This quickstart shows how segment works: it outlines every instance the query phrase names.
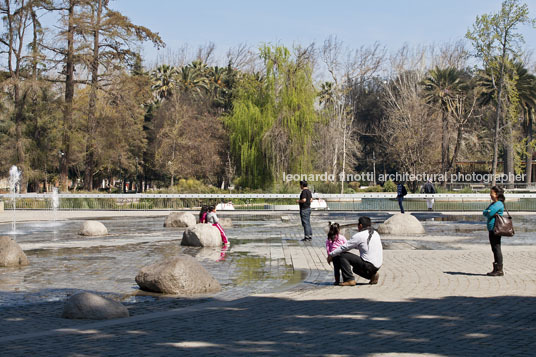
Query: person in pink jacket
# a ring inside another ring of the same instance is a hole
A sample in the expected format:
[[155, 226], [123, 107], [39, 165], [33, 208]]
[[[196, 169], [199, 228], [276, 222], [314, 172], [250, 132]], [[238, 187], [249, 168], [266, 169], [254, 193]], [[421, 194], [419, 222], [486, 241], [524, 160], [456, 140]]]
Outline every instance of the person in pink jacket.
[[[329, 222], [329, 229], [328, 236], [326, 242], [326, 248], [328, 255], [336, 249], [341, 246], [346, 245], [347, 241], [345, 237], [340, 234], [340, 225], [337, 223], [333, 223]], [[340, 283], [341, 268], [340, 264], [334, 264], [334, 272], [335, 280], [334, 285], [339, 285]]]
[[228, 239], [223, 229], [219, 223], [219, 220], [216, 214], [216, 210], [215, 207], [211, 206], [208, 208], [208, 212], [206, 218], [207, 223], [211, 224], [219, 230], [223, 244], [228, 245], [230, 244]]

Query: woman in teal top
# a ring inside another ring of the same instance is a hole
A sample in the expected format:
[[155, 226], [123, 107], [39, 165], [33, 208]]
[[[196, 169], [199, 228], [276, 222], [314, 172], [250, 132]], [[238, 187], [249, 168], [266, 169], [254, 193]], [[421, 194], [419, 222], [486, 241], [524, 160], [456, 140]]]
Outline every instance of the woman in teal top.
[[490, 195], [492, 202], [483, 212], [483, 214], [487, 219], [487, 228], [489, 232], [489, 240], [494, 257], [493, 270], [486, 275], [491, 276], [504, 276], [503, 267], [503, 258], [501, 248], [501, 236], [494, 233], [495, 215], [498, 214], [502, 216], [504, 211], [504, 200], [505, 202], [504, 190], [496, 186], [493, 186], [490, 191]]

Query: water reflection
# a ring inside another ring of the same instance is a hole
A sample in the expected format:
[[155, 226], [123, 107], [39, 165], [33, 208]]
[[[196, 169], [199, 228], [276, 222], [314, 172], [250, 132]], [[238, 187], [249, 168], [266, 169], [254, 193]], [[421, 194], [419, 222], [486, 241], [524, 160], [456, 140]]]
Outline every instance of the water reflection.
[[[260, 256], [266, 252], [258, 249], [258, 245], [268, 247], [272, 244], [281, 244], [281, 239], [265, 239], [270, 229], [264, 225], [273, 226], [271, 221], [238, 218], [235, 227], [228, 229], [234, 245], [218, 248], [200, 248], [179, 246], [183, 230], [163, 228], [164, 217], [141, 218], [137, 217], [103, 220], [110, 234], [103, 237], [82, 237], [77, 234], [83, 220], [63, 221], [53, 225], [47, 222], [21, 224], [20, 230], [27, 233], [19, 237], [18, 242], [28, 255], [31, 266], [17, 269], [0, 269], [0, 307], [46, 301], [62, 300], [68, 295], [80, 290], [114, 294], [127, 302], [139, 301], [139, 290], [134, 278], [142, 267], [183, 253], [195, 257], [222, 284], [222, 296], [237, 296], [258, 292], [270, 291], [286, 284], [299, 282], [302, 276], [285, 263], [284, 259], [276, 259]], [[0, 226], [0, 232], [8, 227]], [[234, 252], [233, 247], [239, 248]]]

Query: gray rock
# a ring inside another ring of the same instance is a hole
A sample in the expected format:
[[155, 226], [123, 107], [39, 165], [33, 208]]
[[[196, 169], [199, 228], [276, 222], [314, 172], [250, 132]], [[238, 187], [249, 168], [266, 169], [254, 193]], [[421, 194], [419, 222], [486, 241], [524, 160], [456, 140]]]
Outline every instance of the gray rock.
[[82, 226], [79, 232], [79, 235], [88, 236], [100, 236], [107, 235], [108, 233], [107, 228], [101, 222], [95, 221], [85, 221]]
[[0, 267], [10, 267], [25, 266], [30, 264], [25, 253], [20, 247], [14, 240], [7, 236], [2, 236], [0, 239]]
[[189, 295], [194, 294], [215, 293], [221, 291], [221, 287], [217, 280], [193, 258], [182, 254], [174, 258], [170, 258], [162, 262], [147, 266], [142, 268], [135, 279], [142, 290], [168, 294]]
[[290, 222], [292, 220], [292, 216], [284, 215], [286, 216], [281, 216], [280, 218], [282, 222]]
[[209, 247], [218, 247], [222, 245], [221, 235], [218, 229], [210, 224], [197, 224], [193, 227], [188, 228], [184, 231], [181, 243], [182, 246]]
[[190, 227], [195, 226], [196, 222], [194, 215], [188, 212], [171, 212], [166, 218], [164, 225], [164, 227]]
[[420, 234], [424, 234], [425, 232], [424, 228], [418, 219], [411, 214], [407, 214], [397, 213], [388, 219], [378, 227], [378, 231], [380, 234], [393, 235], [403, 235]]
[[231, 218], [219, 218], [219, 222], [221, 226], [221, 227], [226, 228], [231, 228], [233, 227], [233, 223]]
[[63, 312], [62, 317], [70, 319], [87, 319], [96, 320], [111, 319], [129, 317], [128, 309], [120, 303], [88, 292], [82, 292], [72, 296], [66, 301]]

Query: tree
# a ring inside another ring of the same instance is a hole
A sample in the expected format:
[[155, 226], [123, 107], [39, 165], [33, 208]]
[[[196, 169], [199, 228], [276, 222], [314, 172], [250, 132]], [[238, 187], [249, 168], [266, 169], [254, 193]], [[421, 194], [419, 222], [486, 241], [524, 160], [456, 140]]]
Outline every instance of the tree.
[[[79, 26], [78, 30], [82, 35], [86, 33], [92, 37], [92, 46], [83, 58], [90, 73], [90, 89], [88, 107], [86, 132], [87, 136], [86, 145], [84, 186], [86, 190], [92, 190], [95, 167], [96, 139], [95, 135], [99, 121], [96, 115], [97, 102], [97, 91], [106, 85], [107, 78], [119, 68], [122, 62], [132, 63], [136, 61], [138, 54], [129, 49], [136, 43], [150, 40], [155, 46], [159, 47], [164, 45], [160, 37], [145, 27], [135, 25], [126, 17], [108, 7], [109, 0], [96, 0], [88, 4], [88, 11], [83, 12], [80, 16], [80, 21], [83, 26]], [[105, 69], [105, 73], [101, 73], [100, 68]]]
[[[536, 25], [535, 20], [530, 18], [527, 4], [520, 4], [519, 0], [505, 0], [502, 4], [501, 10], [495, 14], [485, 14], [477, 17], [472, 29], [467, 32], [466, 37], [472, 42], [476, 56], [482, 60], [485, 68], [490, 67], [494, 69], [490, 71], [497, 101], [495, 113], [494, 144], [492, 170], [493, 179], [492, 186], [496, 183], [495, 176], [497, 172], [499, 136], [501, 119], [505, 119], [504, 112], [508, 112], [509, 108], [503, 111], [505, 103], [504, 92], [506, 82], [505, 77], [507, 64], [509, 56], [516, 58], [521, 52], [520, 44], [523, 43], [523, 36], [516, 31], [518, 26], [524, 24]], [[505, 133], [506, 150], [512, 152], [511, 127], [507, 122]], [[513, 172], [513, 159], [505, 168], [505, 172]]]
[[[429, 71], [422, 83], [424, 90], [424, 98], [427, 104], [431, 105], [440, 113], [442, 126], [441, 155], [441, 173], [447, 173], [453, 166], [449, 165], [450, 157], [449, 149], [450, 147], [450, 138], [449, 117], [451, 113], [452, 106], [450, 105], [455, 99], [459, 97], [462, 91], [462, 82], [458, 70], [453, 67], [441, 68], [437, 67]], [[446, 180], [444, 180], [442, 185], [446, 185]]]
[[163, 64], [159, 66], [154, 70], [150, 73], [150, 77], [153, 83], [151, 87], [157, 101], [161, 101], [171, 96], [174, 88], [176, 84], [176, 77], [178, 73], [175, 67]]
[[22, 171], [22, 177], [21, 188], [23, 193], [26, 192], [29, 167], [26, 151], [27, 142], [23, 134], [25, 123], [24, 110], [27, 99], [28, 87], [24, 88], [24, 72], [25, 59], [23, 50], [25, 45], [26, 37], [26, 31], [32, 19], [31, 15], [34, 5], [31, 0], [3, 0], [0, 6], [0, 12], [3, 16], [4, 24], [6, 31], [0, 37], [0, 44], [6, 48], [0, 53], [7, 53], [7, 65], [9, 78], [10, 94], [13, 102], [14, 142], [15, 151], [13, 161]]
[[[356, 136], [356, 128], [354, 124], [357, 118], [359, 104], [356, 95], [361, 87], [366, 87], [368, 83], [380, 69], [385, 56], [385, 50], [377, 43], [370, 47], [362, 47], [356, 50], [343, 49], [343, 43], [332, 36], [325, 41], [321, 52], [323, 61], [331, 78], [330, 84], [325, 84], [321, 91], [321, 101], [324, 105], [324, 112], [327, 116], [327, 125], [324, 140], [327, 150], [326, 154], [331, 158], [331, 173], [335, 176], [338, 169], [343, 179], [347, 171], [352, 172], [357, 164], [357, 158], [359, 151], [359, 143]], [[341, 182], [341, 193], [344, 192], [344, 179]]]
[[533, 140], [533, 125], [534, 115], [536, 108], [536, 76], [528, 72], [527, 68], [523, 64], [522, 62], [516, 62], [514, 66], [517, 78], [516, 85], [516, 90], [518, 94], [520, 110], [525, 136], [525, 141], [526, 183], [530, 184], [532, 181], [532, 163], [533, 149], [535, 144]]
[[314, 125], [319, 119], [314, 107], [317, 94], [312, 81], [312, 48], [296, 48], [294, 53], [282, 46], [263, 46], [260, 51], [260, 55], [264, 62], [264, 73], [245, 75], [240, 84], [240, 88], [233, 103], [233, 111], [225, 121], [230, 132], [231, 150], [237, 162], [240, 162], [240, 172], [243, 184], [252, 187], [269, 187], [284, 172], [308, 172], [312, 169]]

